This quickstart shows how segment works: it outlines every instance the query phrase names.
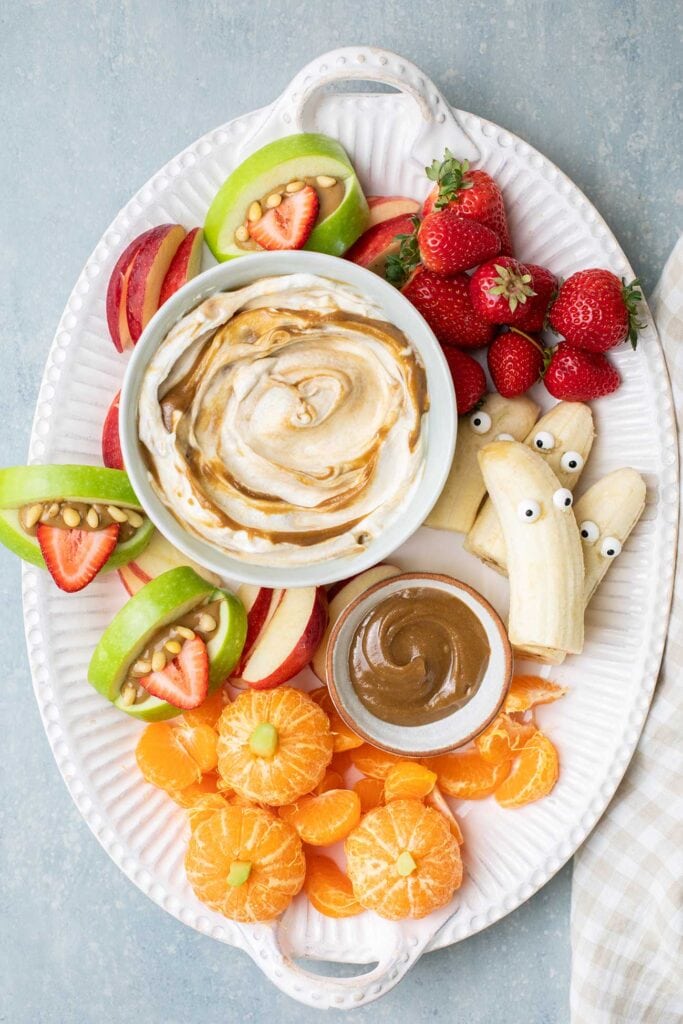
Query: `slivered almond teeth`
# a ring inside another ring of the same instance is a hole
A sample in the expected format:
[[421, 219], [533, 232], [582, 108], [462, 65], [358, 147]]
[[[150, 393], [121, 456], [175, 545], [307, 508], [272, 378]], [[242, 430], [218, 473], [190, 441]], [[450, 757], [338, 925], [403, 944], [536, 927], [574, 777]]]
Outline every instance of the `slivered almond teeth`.
[[182, 649], [182, 645], [179, 641], [175, 640], [170, 640], [165, 643], [165, 647], [168, 652], [174, 656], [180, 653]]
[[287, 193], [292, 194], [297, 192], [301, 190], [305, 187], [305, 182], [301, 180], [294, 180], [287, 184], [285, 189]]
[[247, 215], [248, 222], [254, 223], [261, 219], [262, 215], [262, 209], [260, 204], [257, 200], [250, 204]]
[[68, 507], [62, 510], [62, 517], [64, 522], [67, 527], [72, 528], [78, 527], [81, 521], [81, 517], [79, 512], [71, 507]]
[[56, 502], [54, 502], [46, 509], [44, 514], [46, 519], [52, 519], [56, 517], [59, 513], [59, 504]]
[[180, 637], [187, 640], [191, 640], [195, 638], [195, 634], [193, 630], [185, 626], [179, 625], [175, 627], [176, 631]]
[[235, 236], [238, 242], [244, 242], [248, 241], [249, 237], [249, 232], [246, 226], [242, 225], [236, 229]]
[[137, 696], [137, 689], [132, 683], [126, 683], [121, 689], [121, 701], [124, 706], [128, 707], [134, 704]]
[[121, 524], [128, 521], [128, 517], [127, 513], [115, 506], [109, 505], [107, 508], [107, 513], [114, 522]]
[[158, 650], [152, 655], [151, 666], [152, 671], [157, 672], [162, 671], [166, 666], [167, 661], [166, 656], [162, 650]]
[[265, 204], [267, 209], [273, 209], [277, 207], [281, 204], [282, 200], [282, 195], [279, 193], [273, 193], [267, 197]]
[[149, 674], [152, 668], [151, 662], [146, 660], [141, 659], [136, 662], [133, 666], [133, 673], [138, 676], [143, 676]]
[[128, 522], [133, 528], [137, 529], [143, 525], [144, 520], [142, 516], [137, 512], [133, 510], [130, 510], [126, 513]]
[[333, 177], [325, 175], [320, 175], [316, 177], [316, 182], [319, 187], [326, 189], [331, 187], [336, 184], [336, 179]]
[[209, 633], [216, 629], [216, 622], [214, 618], [207, 613], [203, 613], [198, 621], [197, 628], [201, 633]]
[[24, 518], [25, 526], [29, 529], [36, 525], [43, 513], [43, 506], [40, 504], [35, 504], [29, 508], [25, 514]]
[[90, 508], [87, 513], [86, 517], [86, 521], [88, 525], [94, 530], [99, 526], [99, 517], [97, 513], [94, 508]]

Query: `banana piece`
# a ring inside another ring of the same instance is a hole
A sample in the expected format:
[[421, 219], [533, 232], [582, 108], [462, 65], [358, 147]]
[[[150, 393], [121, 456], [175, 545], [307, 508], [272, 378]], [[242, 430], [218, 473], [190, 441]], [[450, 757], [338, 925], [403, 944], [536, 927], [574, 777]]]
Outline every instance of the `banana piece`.
[[510, 592], [509, 640], [519, 653], [543, 660], [547, 652], [579, 653], [583, 647], [584, 593], [584, 572], [581, 540], [572, 508], [571, 492], [561, 484], [543, 456], [526, 444], [497, 441], [483, 448], [479, 454], [479, 462], [488, 492], [500, 522], [508, 557]]
[[429, 527], [463, 533], [467, 533], [474, 523], [478, 510], [487, 495], [477, 458], [478, 451], [501, 434], [511, 435], [508, 439], [519, 441], [526, 437], [538, 417], [539, 407], [526, 396], [508, 400], [496, 393], [487, 395], [483, 405], [478, 411], [460, 418], [456, 450], [449, 476], [438, 500], [424, 524]]
[[[592, 413], [588, 406], [581, 403], [559, 402], [534, 425], [525, 439], [525, 444], [539, 453], [556, 475], [562, 487], [572, 490], [579, 478], [591, 449], [595, 434]], [[505, 574], [507, 570], [507, 563], [503, 532], [491, 501], [485, 501], [466, 539], [464, 547], [498, 572]]]
[[[592, 485], [576, 502], [574, 511], [582, 542], [584, 565], [584, 609], [588, 605], [596, 590], [641, 516], [645, 506], [646, 486], [642, 477], [633, 468], [622, 468], [612, 472]], [[556, 665], [564, 661], [564, 652], [557, 651], [552, 659]]]

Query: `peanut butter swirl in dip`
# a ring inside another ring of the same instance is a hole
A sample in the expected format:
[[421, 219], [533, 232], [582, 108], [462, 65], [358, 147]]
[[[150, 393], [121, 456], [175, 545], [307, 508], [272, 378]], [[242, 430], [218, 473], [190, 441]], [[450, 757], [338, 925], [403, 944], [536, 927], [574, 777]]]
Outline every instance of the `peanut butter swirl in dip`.
[[471, 609], [451, 593], [431, 587], [416, 587], [394, 592], [376, 604], [357, 626], [349, 649], [349, 671], [352, 684], [362, 704], [376, 717], [396, 725], [417, 726], [440, 720], [466, 704], [477, 692], [488, 666], [490, 648], [484, 627]]
[[428, 408], [425, 371], [414, 348], [402, 332], [382, 318], [381, 310], [345, 285], [306, 273], [262, 279], [242, 289], [215, 295], [184, 317], [166, 337], [145, 370], [139, 404], [138, 431], [154, 488], [160, 498], [186, 529], [235, 558], [281, 566], [302, 565], [354, 553], [378, 534], [398, 513], [420, 480], [425, 456], [423, 417]]

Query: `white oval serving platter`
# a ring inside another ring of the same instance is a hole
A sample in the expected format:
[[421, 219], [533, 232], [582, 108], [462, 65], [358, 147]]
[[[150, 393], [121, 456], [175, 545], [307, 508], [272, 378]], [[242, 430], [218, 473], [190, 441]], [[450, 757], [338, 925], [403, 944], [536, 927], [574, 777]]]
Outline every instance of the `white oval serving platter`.
[[[374, 1000], [396, 984], [423, 951], [455, 943], [506, 915], [539, 889], [579, 847], [608, 804], [635, 749], [654, 688], [667, 629], [673, 574], [678, 508], [677, 444], [669, 382], [656, 332], [649, 317], [636, 353], [622, 347], [613, 355], [624, 382], [617, 394], [594, 404], [598, 437], [579, 491], [613, 468], [629, 464], [645, 475], [649, 491], [646, 512], [589, 608], [585, 651], [552, 673], [571, 690], [561, 702], [539, 709], [538, 720], [560, 751], [561, 776], [551, 796], [518, 811], [504, 811], [492, 799], [454, 805], [464, 829], [466, 880], [449, 908], [420, 922], [389, 923], [369, 913], [339, 921], [320, 916], [300, 895], [278, 925], [242, 926], [208, 910], [195, 899], [182, 870], [187, 834], [184, 811], [141, 780], [133, 753], [141, 726], [102, 701], [86, 682], [87, 663], [102, 630], [126, 598], [116, 575], [99, 578], [82, 594], [63, 595], [45, 574], [26, 564], [23, 579], [26, 637], [36, 696], [56, 761], [79, 811], [112, 859], [144, 893], [188, 926], [246, 951], [276, 985], [296, 999], [315, 1007], [352, 1007]], [[410, 62], [387, 51], [355, 47], [326, 53], [303, 69], [272, 107], [240, 117], [205, 135], [161, 169], [121, 211], [89, 258], [68, 301], [46, 363], [31, 435], [30, 462], [100, 462], [101, 421], [123, 377], [126, 359], [116, 353], [108, 337], [104, 303], [108, 276], [123, 245], [144, 229], [164, 220], [199, 225], [220, 183], [245, 154], [277, 135], [314, 127], [339, 139], [349, 152], [368, 194], [425, 195], [424, 165], [448, 147], [490, 172], [503, 186], [516, 253], [565, 277], [584, 266], [606, 266], [627, 279], [634, 275], [614, 236], [584, 195], [550, 161], [512, 134], [471, 114], [451, 109], [428, 78]], [[478, 588], [503, 615], [506, 611], [507, 583], [463, 552], [457, 536], [422, 528], [391, 557], [402, 569], [447, 572]], [[293, 961], [304, 957], [376, 966], [356, 977], [330, 978], [307, 971]], [[389, 83], [401, 92], [370, 94], [327, 93], [319, 88], [348, 78]]]

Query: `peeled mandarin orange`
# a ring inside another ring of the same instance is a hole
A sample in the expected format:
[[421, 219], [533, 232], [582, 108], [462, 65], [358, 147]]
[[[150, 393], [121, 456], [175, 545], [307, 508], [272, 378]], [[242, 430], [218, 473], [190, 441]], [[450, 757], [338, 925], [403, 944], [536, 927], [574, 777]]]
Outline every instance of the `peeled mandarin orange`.
[[200, 780], [203, 772], [179, 738], [179, 731], [164, 721], [147, 726], [139, 739], [136, 749], [136, 760], [145, 780], [156, 786], [171, 792], [179, 791]]
[[219, 793], [217, 772], [213, 771], [204, 774], [200, 780], [193, 783], [181, 790], [172, 792], [171, 794], [174, 800], [183, 807], [189, 807], [204, 796]]
[[351, 751], [348, 750], [340, 752], [334, 753], [332, 760], [330, 764], [330, 769], [335, 771], [343, 777], [352, 765], [351, 755]]
[[350, 754], [353, 765], [364, 775], [372, 778], [385, 779], [391, 767], [402, 759], [397, 755], [377, 748], [368, 743], [363, 743], [362, 745], [352, 750]]
[[463, 846], [464, 838], [460, 825], [447, 800], [436, 784], [431, 791], [425, 798], [425, 803], [435, 809], [443, 816], [447, 823], [452, 834], [459, 846]]
[[333, 742], [327, 716], [307, 694], [290, 687], [281, 686], [273, 690], [245, 691], [225, 707], [219, 721], [218, 760], [219, 773], [224, 782], [247, 800], [277, 806], [291, 803], [313, 790], [322, 781], [333, 754]]
[[425, 759], [425, 763], [437, 774], [440, 788], [450, 796], [462, 799], [480, 799], [492, 795], [510, 772], [510, 762], [504, 762], [497, 764], [485, 761], [476, 749], [440, 755], [434, 758]]
[[361, 807], [359, 795], [353, 791], [341, 789], [327, 791], [319, 795], [307, 795], [294, 803], [279, 808], [279, 815], [295, 828], [301, 839], [309, 845], [318, 846], [330, 845], [345, 838], [358, 823], [361, 816]]
[[223, 687], [208, 695], [204, 702], [196, 708], [185, 712], [182, 716], [181, 722], [191, 726], [195, 726], [200, 724], [207, 725], [215, 728], [222, 712], [227, 696]]
[[520, 675], [513, 677], [504, 705], [504, 711], [508, 713], [524, 712], [539, 704], [544, 704], [554, 702], [566, 694], [568, 689], [541, 677], [530, 675]]
[[547, 737], [537, 730], [522, 748], [507, 779], [496, 789], [495, 798], [502, 807], [511, 808], [520, 807], [537, 800], [549, 794], [557, 781], [559, 773], [559, 760], [556, 748]]
[[350, 880], [331, 858], [318, 854], [306, 853], [306, 877], [304, 887], [309, 900], [313, 907], [325, 916], [339, 918], [354, 916], [362, 912], [362, 908], [355, 897]]
[[386, 802], [397, 799], [424, 799], [433, 788], [437, 780], [437, 774], [423, 765], [413, 761], [400, 761], [389, 769], [384, 784], [384, 798]]
[[488, 727], [475, 739], [475, 745], [484, 760], [494, 763], [508, 761], [515, 756], [515, 752], [521, 748], [536, 730], [534, 724], [514, 721], [509, 715], [503, 713], [498, 715]]
[[217, 746], [218, 736], [214, 728], [206, 724], [199, 723], [193, 726], [181, 725], [176, 727], [178, 740], [196, 762], [203, 773], [215, 770], [217, 766]]
[[333, 789], [344, 789], [344, 781], [341, 775], [334, 770], [328, 769], [323, 778], [314, 791], [317, 795]]
[[384, 799], [384, 782], [380, 779], [366, 778], [362, 778], [353, 783], [353, 788], [360, 798], [362, 814], [382, 804]]
[[339, 714], [325, 685], [309, 692], [309, 696], [316, 701], [329, 718], [334, 744], [335, 753], [344, 752], [361, 746], [364, 742], [344, 721]]
[[441, 814], [417, 800], [395, 800], [385, 806], [369, 811], [345, 842], [348, 872], [355, 895], [361, 905], [388, 919], [419, 918], [448, 903], [462, 882], [462, 863], [458, 845]]
[[234, 920], [251, 922], [271, 920], [283, 912], [303, 886], [305, 875], [305, 861], [301, 841], [292, 827], [268, 810], [230, 806], [213, 814], [196, 827], [191, 836], [185, 861], [187, 877], [198, 899], [211, 908]]
[[204, 795], [186, 809], [191, 830], [193, 831], [204, 821], [219, 811], [229, 806], [227, 800], [221, 794], [216, 793]]

